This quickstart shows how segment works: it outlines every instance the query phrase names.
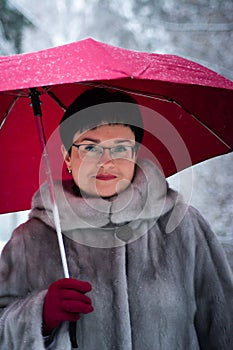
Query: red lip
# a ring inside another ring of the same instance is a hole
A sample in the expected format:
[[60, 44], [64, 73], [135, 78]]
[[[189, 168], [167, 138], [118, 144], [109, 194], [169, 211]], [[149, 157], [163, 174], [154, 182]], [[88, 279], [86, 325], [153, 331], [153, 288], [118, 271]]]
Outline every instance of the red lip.
[[104, 181], [112, 180], [116, 178], [116, 176], [111, 174], [100, 174], [96, 176], [96, 179]]

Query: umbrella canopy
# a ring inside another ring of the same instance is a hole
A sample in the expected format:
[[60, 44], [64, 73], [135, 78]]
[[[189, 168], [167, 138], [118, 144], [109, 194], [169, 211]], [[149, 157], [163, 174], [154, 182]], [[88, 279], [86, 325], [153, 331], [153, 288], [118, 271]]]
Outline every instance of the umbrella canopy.
[[86, 89], [94, 85], [123, 90], [130, 93], [142, 106], [142, 112], [146, 129], [141, 156], [148, 156], [157, 162], [167, 176], [206, 159], [232, 151], [233, 145], [233, 82], [198, 64], [177, 56], [145, 53], [126, 50], [88, 39], [82, 41], [33, 53], [0, 57], [0, 116], [1, 128], [0, 132], [1, 162], [2, 168], [0, 186], [1, 200], [0, 213], [29, 209], [32, 195], [38, 187], [43, 178], [40, 168], [41, 152], [35, 119], [32, 112], [29, 88], [35, 87], [39, 90], [45, 131], [54, 178], [63, 176], [61, 170], [62, 161], [57, 130], [58, 125], [64, 111], [75, 98]]

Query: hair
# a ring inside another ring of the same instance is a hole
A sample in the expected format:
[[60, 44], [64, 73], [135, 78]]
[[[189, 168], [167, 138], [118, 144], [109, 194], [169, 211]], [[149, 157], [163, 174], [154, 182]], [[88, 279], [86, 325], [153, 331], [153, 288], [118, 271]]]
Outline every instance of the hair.
[[74, 136], [77, 131], [81, 133], [85, 131], [85, 130], [94, 129], [99, 126], [107, 124], [109, 125], [122, 124], [129, 127], [135, 135], [136, 147], [142, 142], [144, 130], [143, 129], [143, 123], [138, 103], [133, 97], [123, 92], [117, 91], [111, 92], [103, 88], [93, 88], [86, 91], [79, 95], [67, 109], [61, 119], [59, 129], [62, 142], [66, 149], [70, 152]]

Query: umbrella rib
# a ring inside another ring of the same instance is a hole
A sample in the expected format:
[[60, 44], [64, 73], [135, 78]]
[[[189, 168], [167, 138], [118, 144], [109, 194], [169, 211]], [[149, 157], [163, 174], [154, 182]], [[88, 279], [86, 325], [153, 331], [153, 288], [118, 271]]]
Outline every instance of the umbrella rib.
[[111, 85], [100, 83], [94, 83], [96, 82], [91, 83], [87, 82], [89, 83], [77, 83], [79, 84], [92, 86], [96, 86], [104, 88], [110, 88], [114, 90], [131, 93], [135, 95], [149, 98], [163, 101], [176, 104], [177, 106], [187, 113], [194, 119], [199, 123], [212, 134], [231, 151], [232, 147], [225, 142], [217, 133], [212, 130], [204, 123], [187, 109], [185, 108], [178, 102], [172, 98], [167, 97], [162, 95], [145, 93], [135, 90], [115, 87]]
[[232, 150], [232, 147], [225, 142], [218, 134], [211, 129], [203, 122], [197, 117], [193, 114], [191, 113], [185, 108], [180, 104], [177, 101], [173, 100], [172, 102], [181, 108], [186, 112], [194, 119], [206, 129], [213, 135], [221, 142], [230, 150]]
[[26, 91], [17, 90], [15, 91], [1, 91], [0, 94], [2, 94], [12, 96], [24, 97], [28, 97], [28, 93], [24, 92]]
[[156, 94], [153, 95], [151, 94], [144, 93], [140, 91], [131, 89], [121, 88], [106, 84], [101, 83], [97, 83], [93, 82], [94, 83], [88, 82], [77, 82], [76, 84], [84, 85], [89, 86], [93, 86], [103, 88], [108, 88], [119, 91], [131, 93], [138, 96], [147, 97], [158, 100], [169, 102], [175, 102], [173, 99], [162, 95]]
[[48, 90], [47, 93], [52, 99], [53, 97], [53, 99], [59, 106], [60, 107], [64, 110], [62, 111], [66, 111], [67, 108], [54, 93]]
[[4, 124], [5, 123], [8, 116], [15, 104], [19, 98], [19, 96], [16, 96], [10, 105], [8, 109], [5, 113], [1, 122], [0, 126], [0, 130], [1, 130]]

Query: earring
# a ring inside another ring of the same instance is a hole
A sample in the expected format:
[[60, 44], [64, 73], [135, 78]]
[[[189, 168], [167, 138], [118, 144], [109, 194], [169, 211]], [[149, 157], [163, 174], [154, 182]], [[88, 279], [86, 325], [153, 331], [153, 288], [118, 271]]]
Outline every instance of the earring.
[[68, 168], [67, 167], [67, 171], [70, 175], [72, 172], [72, 170]]

